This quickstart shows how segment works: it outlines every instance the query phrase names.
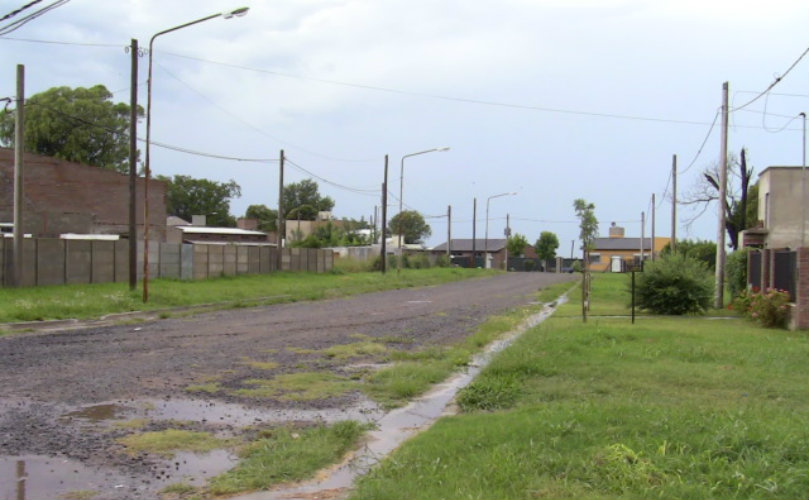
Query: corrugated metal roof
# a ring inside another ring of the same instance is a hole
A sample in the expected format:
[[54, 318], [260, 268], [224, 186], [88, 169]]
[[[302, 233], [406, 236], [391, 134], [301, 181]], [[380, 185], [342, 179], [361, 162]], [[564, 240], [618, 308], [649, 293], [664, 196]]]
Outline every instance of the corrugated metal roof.
[[196, 226], [175, 226], [185, 234], [215, 234], [238, 235], [255, 235], [266, 236], [266, 233], [259, 231], [248, 230], [237, 228], [216, 227]]

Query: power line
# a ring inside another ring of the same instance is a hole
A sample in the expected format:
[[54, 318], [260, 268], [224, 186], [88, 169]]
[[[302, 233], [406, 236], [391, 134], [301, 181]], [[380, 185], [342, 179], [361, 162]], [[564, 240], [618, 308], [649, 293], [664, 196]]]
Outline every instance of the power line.
[[0, 22], [4, 21], [14, 16], [36, 4], [43, 0], [34, 0], [11, 12], [0, 18]]
[[68, 42], [64, 41], [45, 40], [0, 36], [0, 40], [5, 41], [10, 41], [30, 43], [75, 46], [99, 47], [110, 48], [120, 48], [122, 44], [98, 43]]
[[335, 182], [316, 174], [287, 158], [286, 157], [286, 162], [295, 168], [332, 186], [348, 191], [368, 196], [378, 196], [379, 194], [378, 190], [374, 189], [365, 189], [347, 186]]
[[695, 125], [704, 125], [707, 123], [687, 120], [679, 120], [633, 115], [628, 115], [558, 108], [492, 101], [433, 94], [376, 86], [294, 75], [275, 71], [190, 56], [169, 52], [164, 54], [180, 58], [238, 69], [288, 78], [327, 84], [409, 96], [422, 97], [441, 100], [471, 104], [555, 113], [630, 120]]
[[688, 166], [683, 170], [678, 172], [678, 175], [682, 175], [688, 172], [694, 165], [701, 154], [706, 144], [712, 133], [717, 121], [721, 110], [717, 109], [715, 116], [703, 141], [694, 157]]
[[792, 64], [781, 76], [777, 76], [774, 80], [766, 89], [762, 91], [752, 99], [742, 105], [737, 107], [730, 110], [732, 112], [737, 111], [743, 109], [756, 101], [769, 92], [773, 88], [782, 81], [809, 52], [809, 48], [807, 48]]
[[222, 106], [194, 87], [183, 80], [166, 68], [158, 63], [160, 69], [179, 82], [213, 106], [258, 133], [275, 141], [282, 143], [306, 153], [325, 159], [338, 162], [368, 162], [377, 160], [365, 159], [351, 159], [337, 158], [319, 153], [281, 139], [270, 134], [239, 116], [234, 113], [227, 108]]
[[20, 28], [29, 22], [43, 15], [48, 12], [69, 2], [71, 0], [57, 0], [52, 3], [44, 7], [39, 10], [21, 18], [11, 22], [5, 26], [0, 27], [0, 36], [13, 32]]

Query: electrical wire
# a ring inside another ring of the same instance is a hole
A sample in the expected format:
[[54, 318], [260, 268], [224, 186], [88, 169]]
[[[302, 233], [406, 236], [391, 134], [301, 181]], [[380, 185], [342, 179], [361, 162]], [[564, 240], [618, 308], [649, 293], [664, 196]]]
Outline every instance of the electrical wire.
[[0, 41], [12, 41], [30, 43], [75, 46], [98, 47], [119, 49], [122, 44], [98, 43], [70, 42], [49, 40], [43, 40], [24, 38], [0, 36]]
[[36, 4], [41, 2], [43, 0], [34, 0], [26, 4], [19, 8], [0, 18], [0, 22], [5, 21]]
[[720, 114], [721, 109], [717, 109], [714, 119], [710, 126], [708, 131], [703, 141], [694, 157], [688, 166], [683, 170], [678, 172], [678, 175], [682, 175], [688, 172], [694, 165], [701, 154], [706, 144], [712, 133]]
[[162, 65], [157, 62], [157, 66], [164, 72], [199, 96], [211, 105], [259, 134], [278, 142], [285, 144], [293, 148], [311, 155], [332, 161], [339, 162], [365, 162], [378, 161], [373, 159], [353, 159], [337, 158], [316, 152], [290, 142], [279, 138], [268, 133], [254, 124], [249, 122], [231, 111], [227, 107], [222, 106], [194, 87], [180, 78], [175, 74]]
[[732, 112], [737, 111], [743, 109], [756, 101], [766, 94], [773, 88], [782, 81], [809, 52], [809, 48], [807, 48], [792, 64], [784, 73], [783, 75], [775, 77], [774, 81], [764, 90], [762, 91], [752, 99], [742, 105], [737, 107], [730, 110]]
[[628, 115], [558, 108], [510, 103], [432, 94], [385, 87], [368, 85], [295, 75], [269, 70], [190, 56], [169, 52], [163, 53], [174, 57], [217, 65], [234, 69], [238, 69], [287, 78], [346, 87], [403, 95], [487, 106], [530, 110], [543, 112], [618, 119], [694, 125], [704, 125], [708, 123], [695, 121], [670, 119], [633, 115]]
[[337, 188], [363, 195], [370, 196], [379, 196], [379, 189], [365, 189], [348, 186], [332, 181], [317, 174], [305, 168], [293, 161], [285, 157], [285, 163], [287, 163], [301, 171], [325, 183]]
[[52, 3], [44, 7], [39, 10], [21, 18], [11, 22], [5, 26], [0, 27], [0, 36], [2, 36], [17, 30], [29, 22], [39, 17], [52, 10], [68, 3], [71, 0], [57, 0]]

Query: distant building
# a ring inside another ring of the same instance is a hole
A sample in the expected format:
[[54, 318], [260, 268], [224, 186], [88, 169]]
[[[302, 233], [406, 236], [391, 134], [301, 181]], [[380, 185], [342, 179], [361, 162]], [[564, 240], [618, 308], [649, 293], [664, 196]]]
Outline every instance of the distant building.
[[602, 271], [623, 272], [632, 267], [639, 267], [643, 253], [643, 260], [650, 259], [653, 252], [656, 256], [670, 241], [670, 237], [661, 237], [649, 238], [625, 237], [625, 229], [613, 222], [609, 230], [609, 236], [596, 238], [593, 242], [593, 247], [589, 254], [590, 260], [590, 269], [595, 272]]

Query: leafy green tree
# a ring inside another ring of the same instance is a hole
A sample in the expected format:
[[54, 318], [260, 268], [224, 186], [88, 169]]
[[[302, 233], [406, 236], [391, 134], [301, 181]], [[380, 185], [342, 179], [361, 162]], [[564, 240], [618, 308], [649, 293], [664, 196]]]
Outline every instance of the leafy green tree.
[[236, 220], [229, 212], [231, 198], [239, 197], [241, 194], [240, 187], [233, 179], [226, 183], [202, 179], [197, 179], [183, 175], [176, 175], [172, 178], [158, 175], [157, 179], [167, 183], [167, 213], [190, 221], [193, 215], [206, 215], [208, 226], [231, 227], [236, 227]]
[[[111, 102], [113, 96], [102, 84], [87, 88], [55, 87], [27, 99], [25, 108], [24, 147], [26, 151], [88, 165], [110, 169], [125, 173], [129, 171], [129, 140], [130, 108], [128, 104]], [[0, 114], [0, 145], [14, 146], [15, 126], [14, 111], [5, 111]], [[138, 106], [138, 115], [143, 116], [143, 109]]]
[[336, 203], [330, 197], [321, 195], [318, 190], [319, 188], [317, 183], [310, 179], [306, 179], [299, 182], [290, 184], [285, 186], [283, 192], [283, 203], [284, 211], [288, 219], [315, 220], [319, 211], [331, 211]]
[[559, 246], [559, 241], [557, 236], [555, 233], [548, 231], [543, 231], [535, 244], [535, 249], [538, 256], [541, 260], [545, 261], [553, 259], [556, 257], [556, 251]]
[[[711, 241], [689, 240], [679, 240], [676, 246], [676, 253], [681, 254], [699, 261], [705, 264], [708, 269], [713, 272], [715, 270], [716, 254], [716, 243]], [[670, 244], [667, 244], [661, 252], [661, 255], [666, 255], [671, 253]]]
[[277, 210], [271, 209], [262, 204], [260, 205], [249, 205], [244, 217], [256, 219], [258, 220], [258, 226], [259, 230], [267, 232], [273, 232], [277, 231]]
[[516, 233], [515, 235], [507, 239], [506, 247], [509, 255], [516, 256], [522, 256], [524, 253], [527, 246], [528, 248], [528, 241], [526, 237], [520, 233]]
[[388, 228], [389, 233], [395, 235], [400, 234], [400, 228], [404, 238], [404, 242], [409, 244], [421, 242], [425, 238], [431, 236], [431, 229], [421, 214], [415, 211], [409, 211], [405, 210], [392, 218], [389, 223]]

